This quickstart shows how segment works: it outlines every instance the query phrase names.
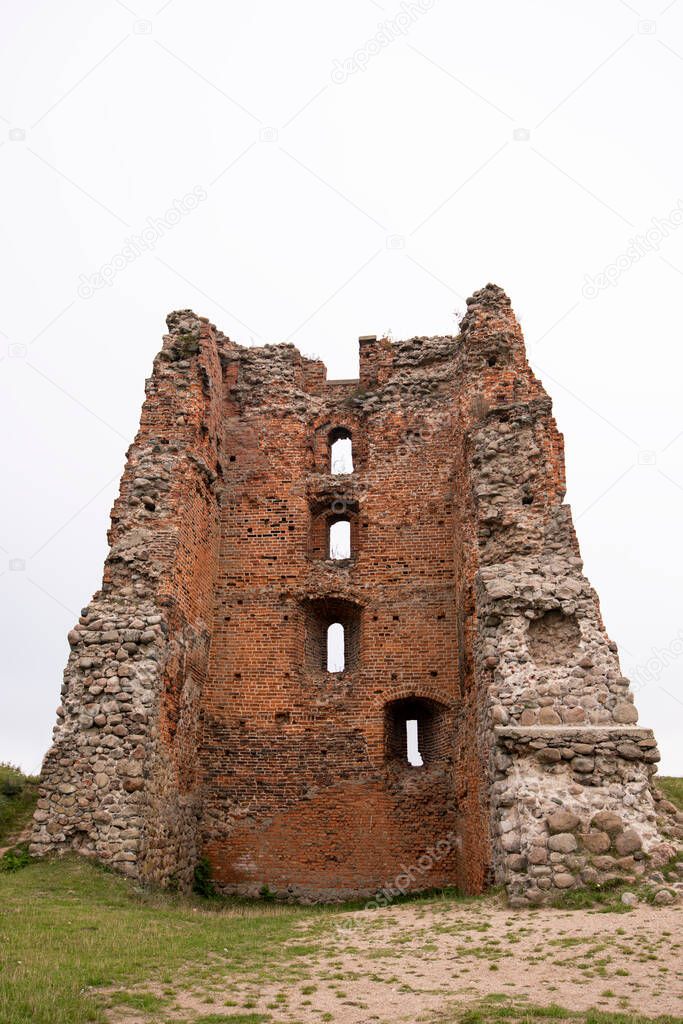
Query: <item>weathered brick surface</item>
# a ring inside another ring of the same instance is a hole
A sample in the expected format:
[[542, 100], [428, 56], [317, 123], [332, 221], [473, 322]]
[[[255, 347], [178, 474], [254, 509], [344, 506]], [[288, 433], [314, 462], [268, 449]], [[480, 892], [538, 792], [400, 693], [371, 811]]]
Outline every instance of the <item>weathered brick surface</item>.
[[[188, 885], [198, 855], [208, 855], [217, 885], [227, 892], [256, 894], [265, 886], [287, 897], [322, 899], [452, 884], [477, 892], [496, 877], [518, 904], [540, 902], [553, 892], [619, 871], [634, 873], [668, 854], [650, 785], [657, 754], [650, 732], [636, 728], [635, 709], [582, 565], [564, 494], [563, 449], [547, 396], [527, 365], [521, 333], [505, 294], [491, 284], [471, 298], [458, 338], [361, 339], [359, 381], [327, 382], [322, 363], [306, 359], [291, 345], [241, 348], [189, 311], [172, 314], [114, 509], [103, 585], [70, 635], [71, 648], [53, 746], [46, 759], [32, 850], [76, 847], [143, 879]], [[326, 630], [332, 621], [345, 624], [345, 671], [326, 671]], [[329, 558], [329, 525], [346, 517], [351, 525], [351, 558]], [[341, 434], [353, 438], [353, 473], [331, 473], [330, 443]], [[592, 824], [596, 813], [618, 813], [625, 853]], [[406, 761], [405, 720], [418, 718], [422, 768]], [[574, 829], [550, 844], [552, 814], [565, 805]]]

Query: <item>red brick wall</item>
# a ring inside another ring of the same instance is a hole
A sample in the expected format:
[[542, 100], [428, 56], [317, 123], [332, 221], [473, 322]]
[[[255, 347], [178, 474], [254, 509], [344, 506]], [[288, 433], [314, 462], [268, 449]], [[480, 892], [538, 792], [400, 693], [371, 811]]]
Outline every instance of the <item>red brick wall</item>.
[[[218, 884], [230, 889], [255, 892], [261, 885], [330, 897], [373, 892], [417, 862], [442, 839], [449, 850], [410, 876], [410, 889], [456, 883], [463, 875], [454, 837], [461, 827], [452, 778], [458, 740], [453, 725], [460, 698], [454, 593], [454, 505], [452, 396], [453, 338], [391, 346], [385, 341], [362, 346], [361, 384], [316, 385], [316, 395], [305, 394], [300, 355], [291, 349], [274, 366], [267, 350], [238, 350], [226, 375], [229, 385], [221, 449], [236, 456], [225, 464], [221, 542], [208, 680], [202, 697], [203, 737], [200, 757], [206, 804], [204, 834]], [[387, 705], [401, 697], [430, 700], [424, 768], [415, 768], [387, 753]], [[325, 559], [327, 520], [347, 513], [352, 522], [352, 559], [341, 563]], [[346, 624], [347, 660], [343, 674], [324, 671], [325, 627], [335, 620]], [[337, 427], [352, 434], [354, 471], [350, 476], [330, 476], [329, 437]], [[391, 385], [392, 374], [401, 375], [401, 386]]]

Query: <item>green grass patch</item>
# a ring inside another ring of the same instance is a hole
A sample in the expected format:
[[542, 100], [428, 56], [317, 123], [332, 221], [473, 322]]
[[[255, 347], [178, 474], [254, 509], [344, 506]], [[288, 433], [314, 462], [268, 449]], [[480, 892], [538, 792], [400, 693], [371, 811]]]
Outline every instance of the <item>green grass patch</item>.
[[264, 1024], [271, 1019], [270, 1015], [266, 1015], [259, 1013], [239, 1013], [226, 1015], [220, 1014], [213, 1014], [205, 1015], [195, 1018], [192, 1024]]
[[564, 1021], [568, 1024], [681, 1024], [681, 1018], [667, 1015], [651, 1018], [635, 1013], [600, 1011], [594, 1009], [586, 1011], [573, 1011], [555, 1004], [542, 1007], [512, 1001], [502, 1004], [497, 996], [482, 1000], [477, 1006], [468, 1009], [454, 1008], [445, 1016], [438, 1018], [438, 1024], [508, 1024], [534, 1024], [539, 1021], [547, 1020]]
[[[218, 980], [225, 991], [249, 978], [254, 983], [268, 983], [276, 978], [285, 992], [310, 982], [310, 958], [318, 952], [317, 940], [339, 926], [348, 908], [344, 906], [301, 907], [274, 900], [253, 901], [198, 897], [152, 891], [73, 854], [39, 861], [30, 860], [23, 870], [0, 872], [0, 1024], [103, 1024], [113, 1005], [162, 1016], [174, 992], [162, 989], [181, 973], [181, 988]], [[213, 1013], [198, 1019], [204, 1021], [268, 1021], [242, 1002], [242, 1013]], [[450, 893], [429, 894], [424, 904], [447, 906]], [[368, 959], [399, 956], [397, 947], [373, 950]]]
[[681, 880], [676, 866], [683, 861], [683, 850], [679, 850], [661, 869], [665, 880], [664, 884], [650, 882], [647, 877], [631, 883], [618, 878], [613, 879], [601, 884], [586, 884], [582, 889], [568, 890], [557, 896], [551, 903], [553, 907], [566, 910], [590, 910], [607, 913], [626, 913], [631, 911], [631, 907], [622, 903], [621, 897], [624, 892], [633, 892], [641, 903], [655, 904], [656, 893], [663, 888], [669, 888], [673, 882]]
[[[268, 904], [220, 903], [150, 892], [75, 856], [31, 863], [21, 872], [0, 874], [0, 1024], [92, 1024], [104, 1021], [107, 1002], [126, 1001], [125, 994], [99, 992], [94, 989], [149, 983], [158, 971], [171, 972], [186, 964], [206, 964], [207, 958], [215, 958], [226, 978], [277, 968], [287, 983], [287, 971], [301, 959], [296, 949], [284, 948], [295, 936], [302, 921], [325, 917], [325, 910]], [[142, 991], [139, 1010], [150, 997]], [[243, 1020], [262, 1020], [254, 1015]]]
[[21, 844], [6, 851], [0, 858], [0, 872], [13, 872], [27, 866], [30, 862], [30, 858], [28, 852], [28, 844]]
[[630, 909], [621, 902], [621, 893], [628, 889], [632, 890], [634, 886], [628, 886], [620, 879], [615, 879], [602, 884], [589, 884], [580, 889], [565, 891], [552, 901], [552, 906], [562, 909], [588, 909], [595, 908], [617, 912], [626, 912]]
[[152, 993], [146, 992], [128, 992], [122, 991], [112, 993], [109, 1002], [109, 1006], [123, 1006], [147, 1012], [154, 1012], [159, 1010], [167, 1004], [167, 999], [158, 996]]
[[12, 837], [21, 831], [30, 820], [38, 795], [38, 778], [25, 776], [20, 770], [6, 763], [0, 763], [0, 845], [6, 845]]
[[675, 777], [658, 776], [656, 780], [656, 785], [670, 802], [677, 806], [679, 810], [683, 810], [683, 778]]

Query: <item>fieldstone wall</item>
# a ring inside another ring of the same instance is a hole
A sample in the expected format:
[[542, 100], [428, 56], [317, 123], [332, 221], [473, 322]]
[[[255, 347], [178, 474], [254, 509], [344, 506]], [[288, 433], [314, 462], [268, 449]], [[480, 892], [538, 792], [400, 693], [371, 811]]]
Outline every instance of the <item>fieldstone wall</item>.
[[616, 879], [634, 880], [648, 869], [661, 867], [675, 851], [675, 845], [663, 840], [651, 787], [652, 765], [660, 758], [650, 730], [594, 726], [565, 728], [503, 727], [496, 728], [497, 751], [494, 757], [495, 777], [492, 793], [497, 816], [500, 850], [497, 875], [500, 882], [506, 882], [513, 905], [534, 904], [565, 889]]
[[218, 532], [215, 485], [221, 470], [215, 453], [221, 396], [221, 373], [214, 334], [209, 324], [187, 312], [169, 316], [169, 332], [147, 385], [140, 430], [128, 454], [119, 497], [114, 507], [102, 588], [84, 609], [69, 637], [71, 651], [65, 673], [52, 746], [45, 759], [31, 847], [32, 855], [71, 848], [99, 859], [132, 876], [165, 884], [189, 885], [197, 857], [196, 846], [200, 804], [197, 791], [198, 703], [206, 672]]
[[616, 645], [606, 634], [596, 594], [585, 577], [569, 508], [565, 503], [563, 446], [547, 398], [527, 363], [521, 332], [505, 294], [490, 285], [471, 298], [463, 325], [465, 398], [464, 406], [476, 528], [476, 549], [472, 562], [476, 633], [473, 644], [475, 690], [487, 694], [487, 712], [481, 727], [490, 753], [490, 814], [495, 878], [506, 886], [514, 905], [538, 904], [563, 890], [624, 875], [632, 877], [669, 859], [676, 845], [663, 837], [651, 784], [659, 754], [651, 731], [635, 728], [638, 717], [628, 680], [621, 673]]

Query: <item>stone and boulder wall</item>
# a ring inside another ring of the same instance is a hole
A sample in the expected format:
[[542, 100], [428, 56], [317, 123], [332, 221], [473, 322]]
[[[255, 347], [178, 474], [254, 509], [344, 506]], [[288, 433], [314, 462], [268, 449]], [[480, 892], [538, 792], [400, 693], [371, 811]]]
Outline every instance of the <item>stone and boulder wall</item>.
[[[489, 753], [490, 808], [495, 878], [506, 887], [515, 906], [539, 904], [570, 888], [638, 876], [663, 864], [674, 854], [681, 825], [657, 811], [653, 777], [660, 757], [652, 731], [636, 727], [638, 717], [628, 679], [621, 672], [616, 644], [607, 637], [596, 595], [582, 571], [582, 560], [565, 495], [563, 447], [549, 401], [528, 365], [521, 331], [505, 294], [492, 285], [472, 297], [462, 326], [465, 352], [463, 413], [470, 456], [476, 536], [471, 571], [477, 627], [474, 648], [476, 689], [488, 695], [482, 730]], [[487, 369], [492, 360], [502, 371]]]
[[64, 676], [52, 746], [45, 759], [30, 851], [37, 856], [57, 850], [73, 849], [100, 860], [135, 878], [188, 887], [197, 858], [197, 824], [201, 806], [197, 790], [198, 702], [208, 659], [208, 628], [217, 537], [217, 448], [221, 371], [211, 325], [186, 311], [169, 316], [169, 331], [147, 385], [140, 430], [128, 454], [119, 497], [114, 506], [102, 587], [69, 633], [70, 654]]
[[651, 787], [652, 764], [659, 756], [650, 730], [605, 726], [558, 728], [500, 726], [495, 729], [496, 747], [492, 792], [498, 848], [498, 879], [506, 884], [513, 905], [539, 903], [565, 889], [617, 880], [634, 880], [648, 871], [660, 867], [675, 853], [675, 844], [663, 839]]

